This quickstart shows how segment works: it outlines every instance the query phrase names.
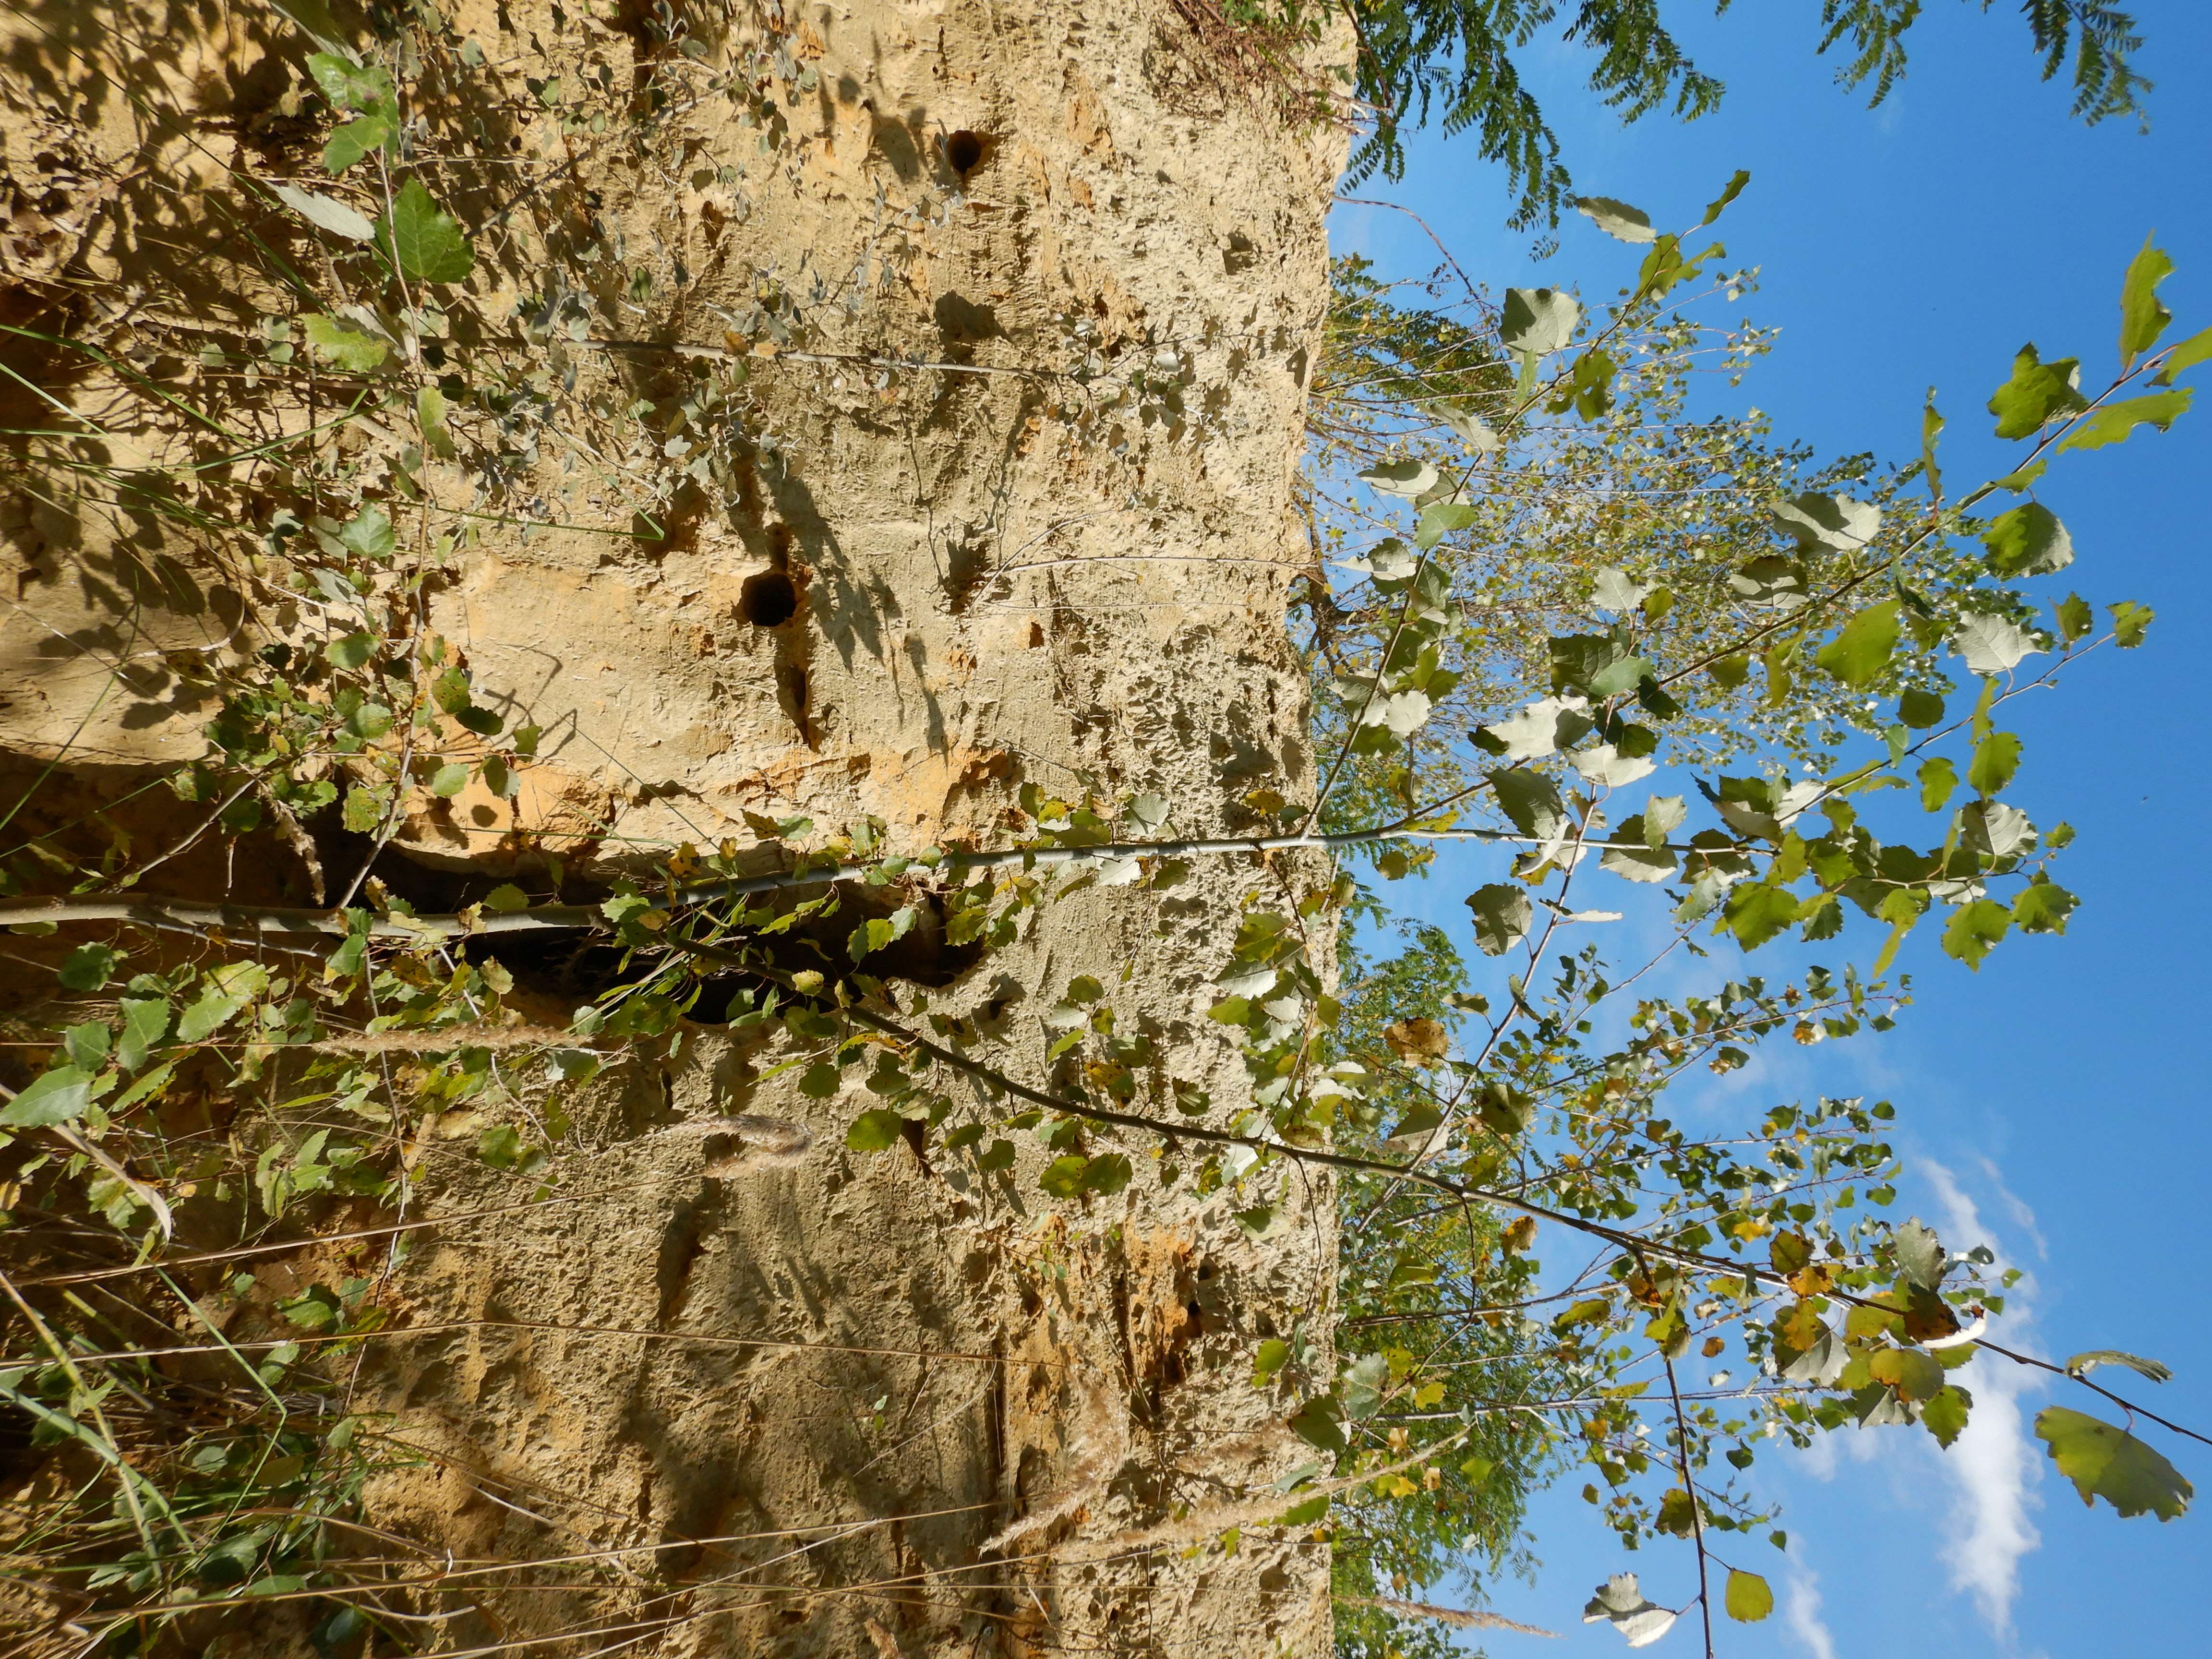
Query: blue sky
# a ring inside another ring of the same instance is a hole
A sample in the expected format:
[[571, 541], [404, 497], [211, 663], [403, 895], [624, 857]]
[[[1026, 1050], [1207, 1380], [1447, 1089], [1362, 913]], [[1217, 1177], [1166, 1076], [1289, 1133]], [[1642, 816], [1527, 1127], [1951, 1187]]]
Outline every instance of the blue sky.
[[[2084, 595], [2148, 602], [2160, 618], [2142, 650], [2099, 654], [2010, 721], [2029, 744], [2017, 798], [2039, 823], [2068, 818], [2081, 833], [2058, 874], [2084, 901], [2065, 939], [2010, 940], [1975, 975], [1937, 956], [1923, 936], [1905, 952], [1917, 999], [1894, 1034], [1790, 1058], [1735, 1081], [1737, 1110], [1818, 1090], [1895, 1099], [1904, 1147], [1923, 1172], [1901, 1199], [1963, 1249], [1969, 1226], [2032, 1275], [2014, 1338], [2047, 1356], [2110, 1345], [2163, 1358], [2178, 1376], [2144, 1402], [2192, 1425], [2212, 1424], [2212, 1363], [2199, 1225], [2212, 1141], [2196, 1040], [2212, 981], [2212, 863], [2197, 848], [2209, 792], [2193, 691], [2212, 611], [2200, 482], [2212, 476], [2212, 405], [2165, 434], [2078, 458], [2042, 495], [2073, 531]], [[2084, 359], [2086, 380], [2110, 368], [2121, 272], [2151, 229], [2180, 266], [2163, 290], [2179, 334], [2212, 323], [2212, 10], [2197, 0], [2134, 0], [2154, 79], [2152, 131], [2070, 122], [2063, 86], [2039, 84], [2017, 11], [1933, 0], [1913, 33], [1911, 75], [1878, 111], [1832, 84], [1832, 64], [1814, 58], [1816, 5], [1739, 5], [1717, 24], [1694, 3], [1669, 8], [1702, 65], [1729, 83], [1723, 111], [1688, 128], [1653, 119], [1624, 131], [1579, 88], [1587, 61], [1565, 47], [1532, 47], [1525, 65], [1559, 130], [1580, 189], [1637, 203], [1662, 227], [1689, 222], [1736, 167], [1754, 177], [1722, 228], [1734, 262], [1762, 268], [1746, 313], [1784, 332], [1738, 395], [1826, 453], [1909, 454], [1929, 384], [1950, 416], [1945, 471], [1955, 479], [2003, 470], [1980, 407], [2023, 341]], [[2050, 1391], [2022, 1392], [2008, 1431], [1994, 1365], [1971, 1368], [1985, 1426], [1948, 1456], [1922, 1436], [1842, 1435], [1826, 1456], [1778, 1465], [1765, 1477], [1788, 1506], [1790, 1554], [1738, 1544], [1784, 1600], [1773, 1622], [1719, 1630], [1721, 1652], [1851, 1659], [1911, 1649], [1966, 1658], [2202, 1650], [2192, 1587], [2211, 1556], [2201, 1513], [2169, 1524], [2088, 1511], [2021, 1433]], [[1544, 263], [1500, 225], [1510, 207], [1502, 176], [1474, 162], [1470, 148], [1425, 134], [1400, 185], [1364, 186], [1421, 212], [1480, 283], [1577, 284], [1602, 298], [1632, 272], [1634, 257], [1577, 219]], [[1565, 1633], [1559, 1645], [1501, 1633], [1488, 1650], [1620, 1656], [1619, 1637], [1576, 1621], [1590, 1585], [1623, 1565], [1642, 1570], [1655, 1599], [1680, 1603], [1693, 1586], [1686, 1550], [1623, 1556], [1575, 1492], [1578, 1480], [1539, 1505], [1537, 1582], [1498, 1586], [1499, 1611]], [[1427, 270], [1434, 250], [1403, 216], [1346, 207], [1331, 222], [1337, 249], [1366, 252], [1395, 276]], [[1470, 854], [1445, 860], [1422, 906], [1456, 927], [1462, 894], [1495, 873]], [[2212, 1455], [2159, 1438], [2203, 1492], [2212, 1483]], [[1687, 1622], [1651, 1652], [1692, 1650]]]

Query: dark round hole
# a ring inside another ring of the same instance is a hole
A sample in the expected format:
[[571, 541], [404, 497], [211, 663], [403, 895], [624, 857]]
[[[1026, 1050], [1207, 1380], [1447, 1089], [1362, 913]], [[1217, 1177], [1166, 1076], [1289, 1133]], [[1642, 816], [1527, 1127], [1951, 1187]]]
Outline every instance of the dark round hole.
[[973, 170], [982, 158], [984, 146], [982, 139], [974, 131], [962, 130], [951, 134], [945, 141], [945, 154], [948, 162], [957, 172], [964, 174]]
[[798, 592], [790, 577], [782, 571], [767, 570], [748, 578], [742, 586], [738, 604], [738, 617], [746, 623], [762, 628], [775, 628], [792, 618], [798, 608]]

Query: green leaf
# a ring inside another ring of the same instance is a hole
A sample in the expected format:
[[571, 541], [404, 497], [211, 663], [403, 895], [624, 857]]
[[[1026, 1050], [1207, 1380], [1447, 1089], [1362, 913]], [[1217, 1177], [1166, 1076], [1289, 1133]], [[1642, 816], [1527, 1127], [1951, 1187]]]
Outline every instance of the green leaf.
[[1279, 1338], [1272, 1338], [1262, 1340], [1255, 1353], [1254, 1382], [1255, 1386], [1266, 1386], [1289, 1360], [1290, 1352], [1288, 1343]]
[[2087, 450], [2099, 448], [2126, 441], [2138, 425], [2149, 424], [2163, 433], [2191, 406], [2194, 392], [2185, 387], [2155, 392], [2100, 407], [2058, 444], [2060, 450]]
[[1899, 636], [1899, 603], [1893, 599], [1865, 608], [1847, 620], [1834, 639], [1815, 653], [1815, 662], [1821, 669], [1852, 689], [1864, 689], [1879, 678], [1894, 651]]
[[385, 815], [386, 801], [379, 791], [355, 784], [349, 788], [343, 810], [343, 822], [346, 829], [358, 834], [373, 834], [380, 827]]
[[61, 964], [58, 977], [62, 988], [78, 993], [98, 992], [112, 975], [122, 957], [113, 949], [106, 945], [88, 944], [75, 948]]
[[1959, 908], [1942, 936], [1944, 952], [1978, 970], [1980, 963], [2002, 938], [2012, 922], [2010, 912], [1992, 900], [1980, 899]]
[[465, 280], [473, 268], [473, 250], [459, 222], [439, 207], [418, 179], [410, 176], [384, 216], [376, 222], [377, 247], [406, 280], [416, 282], [451, 283]]
[[374, 636], [365, 632], [356, 632], [329, 642], [324, 647], [323, 655], [334, 667], [349, 671], [358, 670], [367, 664], [374, 654], [377, 642]]
[[1432, 501], [1423, 509], [1414, 534], [1416, 546], [1425, 551], [1436, 546], [1446, 533], [1468, 527], [1476, 522], [1478, 512], [1471, 504], [1446, 501]]
[[1900, 721], [1908, 727], [1918, 730], [1930, 729], [1942, 722], [1944, 715], [1945, 703], [1942, 696], [1916, 688], [1903, 691], [1899, 701], [1898, 715]]
[[2171, 384], [2175, 375], [2212, 358], [2212, 328], [2208, 328], [2172, 348], [2167, 360], [2153, 383], [2166, 385]]
[[512, 914], [527, 908], [529, 902], [528, 896], [522, 889], [512, 884], [502, 884], [491, 890], [482, 902], [484, 908], [498, 913]]
[[1997, 417], [1996, 436], [2015, 441], [2032, 436], [2053, 418], [2078, 412], [2087, 405], [2078, 392], [2079, 360], [2069, 358], [2048, 364], [2041, 363], [2036, 347], [2029, 343], [2016, 355], [2010, 379], [1993, 394], [1987, 410]]
[[1332, 1402], [1324, 1397], [1306, 1401], [1287, 1422], [1287, 1426], [1303, 1440], [1322, 1450], [1341, 1455], [1348, 1446]]
[[2139, 356], [2149, 349], [2172, 319], [2170, 311], [2156, 298], [2155, 289], [2175, 268], [2171, 258], [2148, 238], [2130, 264], [2124, 278], [2122, 295], [2119, 349], [2123, 374], [2131, 368]]
[[1731, 1568], [1726, 1583], [1725, 1607], [1729, 1617], [1740, 1622], [1756, 1622], [1766, 1619], [1773, 1611], [1774, 1597], [1768, 1583], [1761, 1576]]
[[899, 1112], [890, 1108], [877, 1108], [860, 1115], [849, 1128], [845, 1141], [847, 1148], [858, 1152], [878, 1152], [887, 1149], [900, 1140], [903, 1134], [904, 1119]]
[[1968, 767], [1967, 780], [1971, 787], [1985, 797], [1996, 795], [2010, 784], [2016, 774], [2022, 749], [2021, 739], [2015, 734], [2001, 731], [1990, 732], [1978, 746]]
[[126, 1072], [137, 1072], [167, 1034], [173, 1010], [167, 1001], [162, 998], [135, 999], [125, 997], [119, 1002], [118, 1010], [122, 1017], [122, 1030], [116, 1050], [117, 1064]]
[[1540, 840], [1552, 840], [1560, 836], [1565, 826], [1565, 811], [1556, 786], [1540, 772], [1522, 769], [1493, 770], [1488, 778], [1501, 811], [1522, 835]]
[[1127, 1156], [1118, 1153], [1109, 1153], [1090, 1158], [1085, 1164], [1081, 1183], [1082, 1191], [1101, 1195], [1117, 1194], [1127, 1187], [1133, 1175], [1133, 1164]]
[[1571, 341], [1582, 313], [1579, 302], [1571, 295], [1553, 289], [1509, 289], [1501, 313], [1501, 341], [1506, 349], [1540, 356], [1563, 349]]
[[2074, 553], [2069, 534], [2057, 516], [2039, 503], [2029, 501], [2012, 508], [1995, 520], [1984, 537], [1990, 568], [1999, 575], [2009, 577], [2051, 574], [2073, 562]]
[[323, 165], [332, 176], [341, 175], [362, 159], [386, 147], [394, 137], [397, 124], [388, 113], [376, 112], [352, 120], [334, 130], [325, 143], [322, 154]]
[[425, 386], [418, 392], [416, 401], [418, 423], [426, 449], [439, 459], [453, 459], [458, 453], [447, 423], [448, 403], [442, 392], [434, 386]]
[[1879, 532], [1882, 513], [1875, 505], [1827, 492], [1807, 492], [1775, 507], [1773, 516], [1778, 528], [1792, 536], [1804, 551], [1853, 551], [1869, 545]]
[[465, 671], [457, 665], [446, 668], [432, 683], [431, 690], [434, 702], [441, 710], [449, 714], [457, 714], [470, 707], [471, 692], [469, 678]]
[[1922, 466], [1928, 479], [1930, 498], [1940, 501], [1942, 494], [1941, 473], [1936, 459], [1938, 441], [1947, 423], [1936, 404], [1935, 388], [1930, 386], [1923, 409], [1921, 439]]
[[1967, 1391], [1954, 1385], [1946, 1385], [1923, 1406], [1920, 1421], [1944, 1449], [1952, 1445], [1966, 1425], [1972, 1400]]
[[394, 102], [397, 91], [389, 71], [378, 65], [356, 64], [331, 52], [318, 52], [308, 54], [307, 64], [319, 89], [332, 106], [345, 111], [366, 111]]
[[106, 1060], [112, 1045], [113, 1034], [106, 1023], [94, 1021], [83, 1023], [69, 1029], [64, 1035], [64, 1048], [70, 1063], [88, 1072], [96, 1072]]
[[1878, 1350], [1872, 1357], [1868, 1370], [1873, 1379], [1893, 1389], [1903, 1398], [1917, 1401], [1930, 1401], [1944, 1388], [1944, 1368], [1932, 1354], [1916, 1349], [1891, 1347]]
[[495, 1168], [514, 1170], [522, 1160], [524, 1150], [520, 1133], [513, 1125], [495, 1125], [483, 1131], [478, 1139], [478, 1157], [486, 1164]]
[[1958, 786], [1954, 763], [1947, 757], [1936, 756], [1924, 762], [1918, 771], [1923, 809], [1930, 812], [1941, 810]]
[[204, 1041], [229, 1022], [250, 1001], [249, 996], [230, 993], [211, 987], [183, 1012], [177, 1024], [176, 1035], [178, 1042], [191, 1045]]
[[361, 557], [374, 560], [389, 559], [397, 546], [396, 533], [391, 519], [382, 507], [373, 503], [365, 506], [339, 531], [337, 538], [343, 548]]
[[1064, 1154], [1053, 1160], [1040, 1174], [1039, 1185], [1050, 1196], [1061, 1199], [1073, 1199], [1082, 1194], [1090, 1160], [1079, 1153]]
[[2040, 873], [2015, 896], [2012, 909], [2014, 922], [2026, 933], [2063, 933], [2068, 918], [2079, 903], [2076, 896]]
[[300, 319], [311, 353], [319, 361], [349, 373], [367, 374], [379, 368], [387, 357], [389, 347], [384, 339], [333, 318], [319, 314], [307, 314]]
[[1633, 245], [1649, 244], [1655, 241], [1656, 234], [1647, 215], [1633, 206], [1613, 198], [1601, 197], [1577, 198], [1574, 205], [1600, 229], [1617, 240]]
[[2062, 1473], [2072, 1480], [2086, 1505], [2103, 1496], [2124, 1517], [2154, 1511], [2163, 1521], [2176, 1518], [2185, 1511], [2194, 1492], [2191, 1485], [2160, 1453], [2127, 1431], [2086, 1414], [2051, 1406], [2038, 1414], [2034, 1428]]
[[1527, 891], [1516, 885], [1489, 883], [1471, 894], [1465, 901], [1473, 914], [1474, 942], [1486, 956], [1503, 956], [1528, 935], [1533, 919], [1533, 908]]
[[1781, 888], [1760, 883], [1741, 885], [1730, 890], [1723, 912], [1727, 927], [1745, 950], [1754, 950], [1799, 920], [1802, 908], [1796, 896]]
[[2117, 645], [2121, 648], [2134, 648], [2141, 644], [2155, 614], [2151, 607], [2138, 603], [2123, 601], [2109, 606]]
[[449, 799], [458, 794], [465, 787], [471, 774], [469, 766], [460, 763], [449, 763], [436, 769], [428, 786], [433, 795], [443, 799]]
[[1601, 698], [1636, 690], [1642, 679], [1653, 672], [1650, 664], [1633, 654], [1629, 647], [1610, 635], [1579, 635], [1553, 637], [1548, 644], [1553, 691], [1577, 689]]
[[0, 1112], [0, 1127], [9, 1128], [40, 1127], [75, 1121], [89, 1107], [94, 1075], [75, 1066], [64, 1065], [51, 1068], [15, 1096]]
[[2115, 1364], [2123, 1366], [2154, 1382], [2162, 1383], [2172, 1379], [2172, 1370], [2161, 1363], [2121, 1351], [2106, 1349], [2089, 1351], [2074, 1355], [2065, 1362], [2064, 1369], [2071, 1376], [2080, 1378], [2100, 1365]]
[[2091, 606], [2077, 594], [2072, 594], [2054, 606], [2054, 615], [2062, 639], [2069, 645], [2087, 635], [2094, 628], [2094, 616]]
[[1707, 206], [1700, 221], [1700, 227], [1709, 226], [1717, 222], [1727, 207], [1734, 202], [1750, 181], [1751, 174], [1747, 170], [1738, 169], [1732, 175], [1720, 196]]

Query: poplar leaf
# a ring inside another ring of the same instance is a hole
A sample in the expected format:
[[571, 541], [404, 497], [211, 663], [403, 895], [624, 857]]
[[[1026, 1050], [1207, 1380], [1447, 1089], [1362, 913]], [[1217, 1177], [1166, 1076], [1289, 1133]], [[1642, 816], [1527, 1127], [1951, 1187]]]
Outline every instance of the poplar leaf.
[[2033, 436], [2053, 418], [2078, 412], [2087, 405], [2078, 392], [2079, 360], [2069, 358], [2045, 364], [2041, 362], [2036, 348], [2031, 342], [2016, 355], [2010, 379], [1994, 393], [1987, 406], [1990, 413], [1996, 416], [1996, 436], [2014, 441]]
[[902, 1134], [904, 1120], [900, 1113], [890, 1108], [878, 1108], [861, 1114], [849, 1127], [845, 1143], [848, 1148], [858, 1152], [877, 1152], [885, 1150], [900, 1139]]
[[473, 268], [473, 251], [459, 222], [437, 204], [418, 178], [410, 177], [375, 226], [377, 247], [409, 282], [452, 283], [464, 280]]
[[1508, 289], [1501, 316], [1501, 342], [1508, 350], [1540, 356], [1561, 349], [1571, 341], [1581, 314], [1581, 306], [1573, 296], [1552, 289]]
[[1985, 678], [2008, 672], [2027, 655], [2037, 653], [2039, 649], [2027, 632], [2008, 618], [1988, 614], [1973, 614], [1964, 619], [1950, 641], [1973, 673]]
[[2160, 1453], [2125, 1431], [2088, 1415], [2060, 1407], [2049, 1407], [2038, 1414], [2033, 1429], [2062, 1472], [2073, 1482], [2087, 1506], [2101, 1496], [2124, 1517], [2154, 1511], [2162, 1521], [2176, 1518], [2185, 1511], [2194, 1492], [2191, 1486]]
[[1409, 498], [1416, 497], [1434, 488], [1440, 479], [1437, 468], [1428, 461], [1415, 459], [1383, 462], [1361, 471], [1357, 476], [1379, 493]]
[[1485, 954], [1495, 957], [1505, 954], [1528, 935], [1533, 918], [1533, 908], [1528, 894], [1519, 887], [1504, 884], [1488, 884], [1468, 896], [1466, 902], [1472, 911], [1475, 944]]
[[1679, 1614], [1652, 1603], [1642, 1593], [1635, 1573], [1613, 1575], [1605, 1584], [1600, 1586], [1583, 1610], [1584, 1623], [1610, 1621], [1623, 1636], [1630, 1648], [1645, 1647], [1664, 1637]]
[[1923, 763], [1918, 773], [1923, 810], [1932, 812], [1941, 810], [1955, 790], [1958, 780], [1954, 763], [1947, 757], [1936, 756]]
[[389, 352], [386, 341], [333, 318], [319, 314], [307, 314], [300, 319], [311, 353], [320, 362], [349, 373], [367, 374], [381, 366]]
[[1565, 811], [1556, 786], [1541, 774], [1524, 769], [1493, 770], [1488, 776], [1500, 808], [1522, 835], [1545, 842], [1558, 838], [1565, 826]]
[[1761, 1576], [1731, 1568], [1726, 1584], [1725, 1597], [1726, 1612], [1731, 1619], [1742, 1622], [1756, 1622], [1766, 1619], [1773, 1611], [1774, 1597], [1767, 1581]]
[[1822, 549], [1835, 551], [1852, 551], [1868, 545], [1878, 532], [1881, 520], [1881, 509], [1873, 504], [1828, 493], [1808, 492], [1775, 507], [1773, 516], [1776, 526], [1807, 550]]
[[1954, 1385], [1944, 1387], [1922, 1407], [1921, 1422], [1942, 1447], [1948, 1449], [1963, 1431], [1968, 1419], [1972, 1398], [1967, 1391]]
[[1423, 510], [1417, 525], [1414, 538], [1416, 546], [1425, 551], [1435, 547], [1445, 534], [1473, 525], [1479, 515], [1475, 507], [1465, 502], [1442, 501], [1430, 502]]
[[1967, 781], [1971, 786], [1985, 797], [2000, 793], [2016, 775], [2022, 745], [2018, 735], [2004, 732], [1992, 732], [1978, 744], [1968, 768]]
[[2149, 349], [2172, 319], [2170, 312], [2156, 296], [2155, 288], [2175, 270], [2172, 259], [2148, 237], [2130, 265], [2122, 287], [2119, 351], [2123, 373], [2131, 368], [2138, 356]]
[[1899, 635], [1899, 603], [1893, 599], [1865, 608], [1850, 618], [1834, 638], [1815, 654], [1815, 662], [1821, 669], [1852, 689], [1863, 689], [1877, 680], [1894, 652]]
[[1574, 205], [1600, 229], [1617, 240], [1633, 245], [1649, 244], [1656, 240], [1656, 234], [1647, 214], [1618, 199], [1601, 197], [1577, 198]]
[[2171, 384], [2175, 375], [2212, 358], [2212, 328], [2207, 328], [2172, 348], [2164, 367], [2154, 380], [2154, 384]]
[[2074, 556], [2070, 536], [2057, 516], [2039, 503], [2030, 501], [2015, 507], [1996, 520], [1983, 538], [1990, 568], [2001, 576], [2016, 576], [2051, 574], [2072, 563]]
[[1975, 969], [2008, 930], [2012, 918], [2009, 911], [1992, 900], [1980, 899], [1960, 908], [1947, 926], [1942, 937], [1943, 951]]
[[425, 447], [439, 459], [453, 459], [458, 453], [447, 423], [448, 402], [436, 387], [425, 386], [417, 394], [417, 417]]
[[2091, 450], [2124, 441], [2139, 425], [2149, 424], [2163, 433], [2191, 406], [2194, 392], [2184, 386], [2151, 393], [2099, 408], [2059, 443], [2060, 450]]
[[2014, 921], [2025, 933], [2063, 933], [2068, 919], [2079, 902], [2075, 895], [2040, 874], [2015, 896], [2012, 911]]

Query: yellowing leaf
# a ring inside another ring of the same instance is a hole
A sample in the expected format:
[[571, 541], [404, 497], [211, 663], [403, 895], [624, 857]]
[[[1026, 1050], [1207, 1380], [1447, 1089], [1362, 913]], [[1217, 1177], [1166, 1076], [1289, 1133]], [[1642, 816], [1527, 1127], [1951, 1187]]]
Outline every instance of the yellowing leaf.
[[1727, 1580], [1725, 1593], [1725, 1609], [1730, 1618], [1741, 1622], [1757, 1622], [1768, 1617], [1773, 1610], [1774, 1597], [1767, 1581], [1759, 1575], [1732, 1569]]

